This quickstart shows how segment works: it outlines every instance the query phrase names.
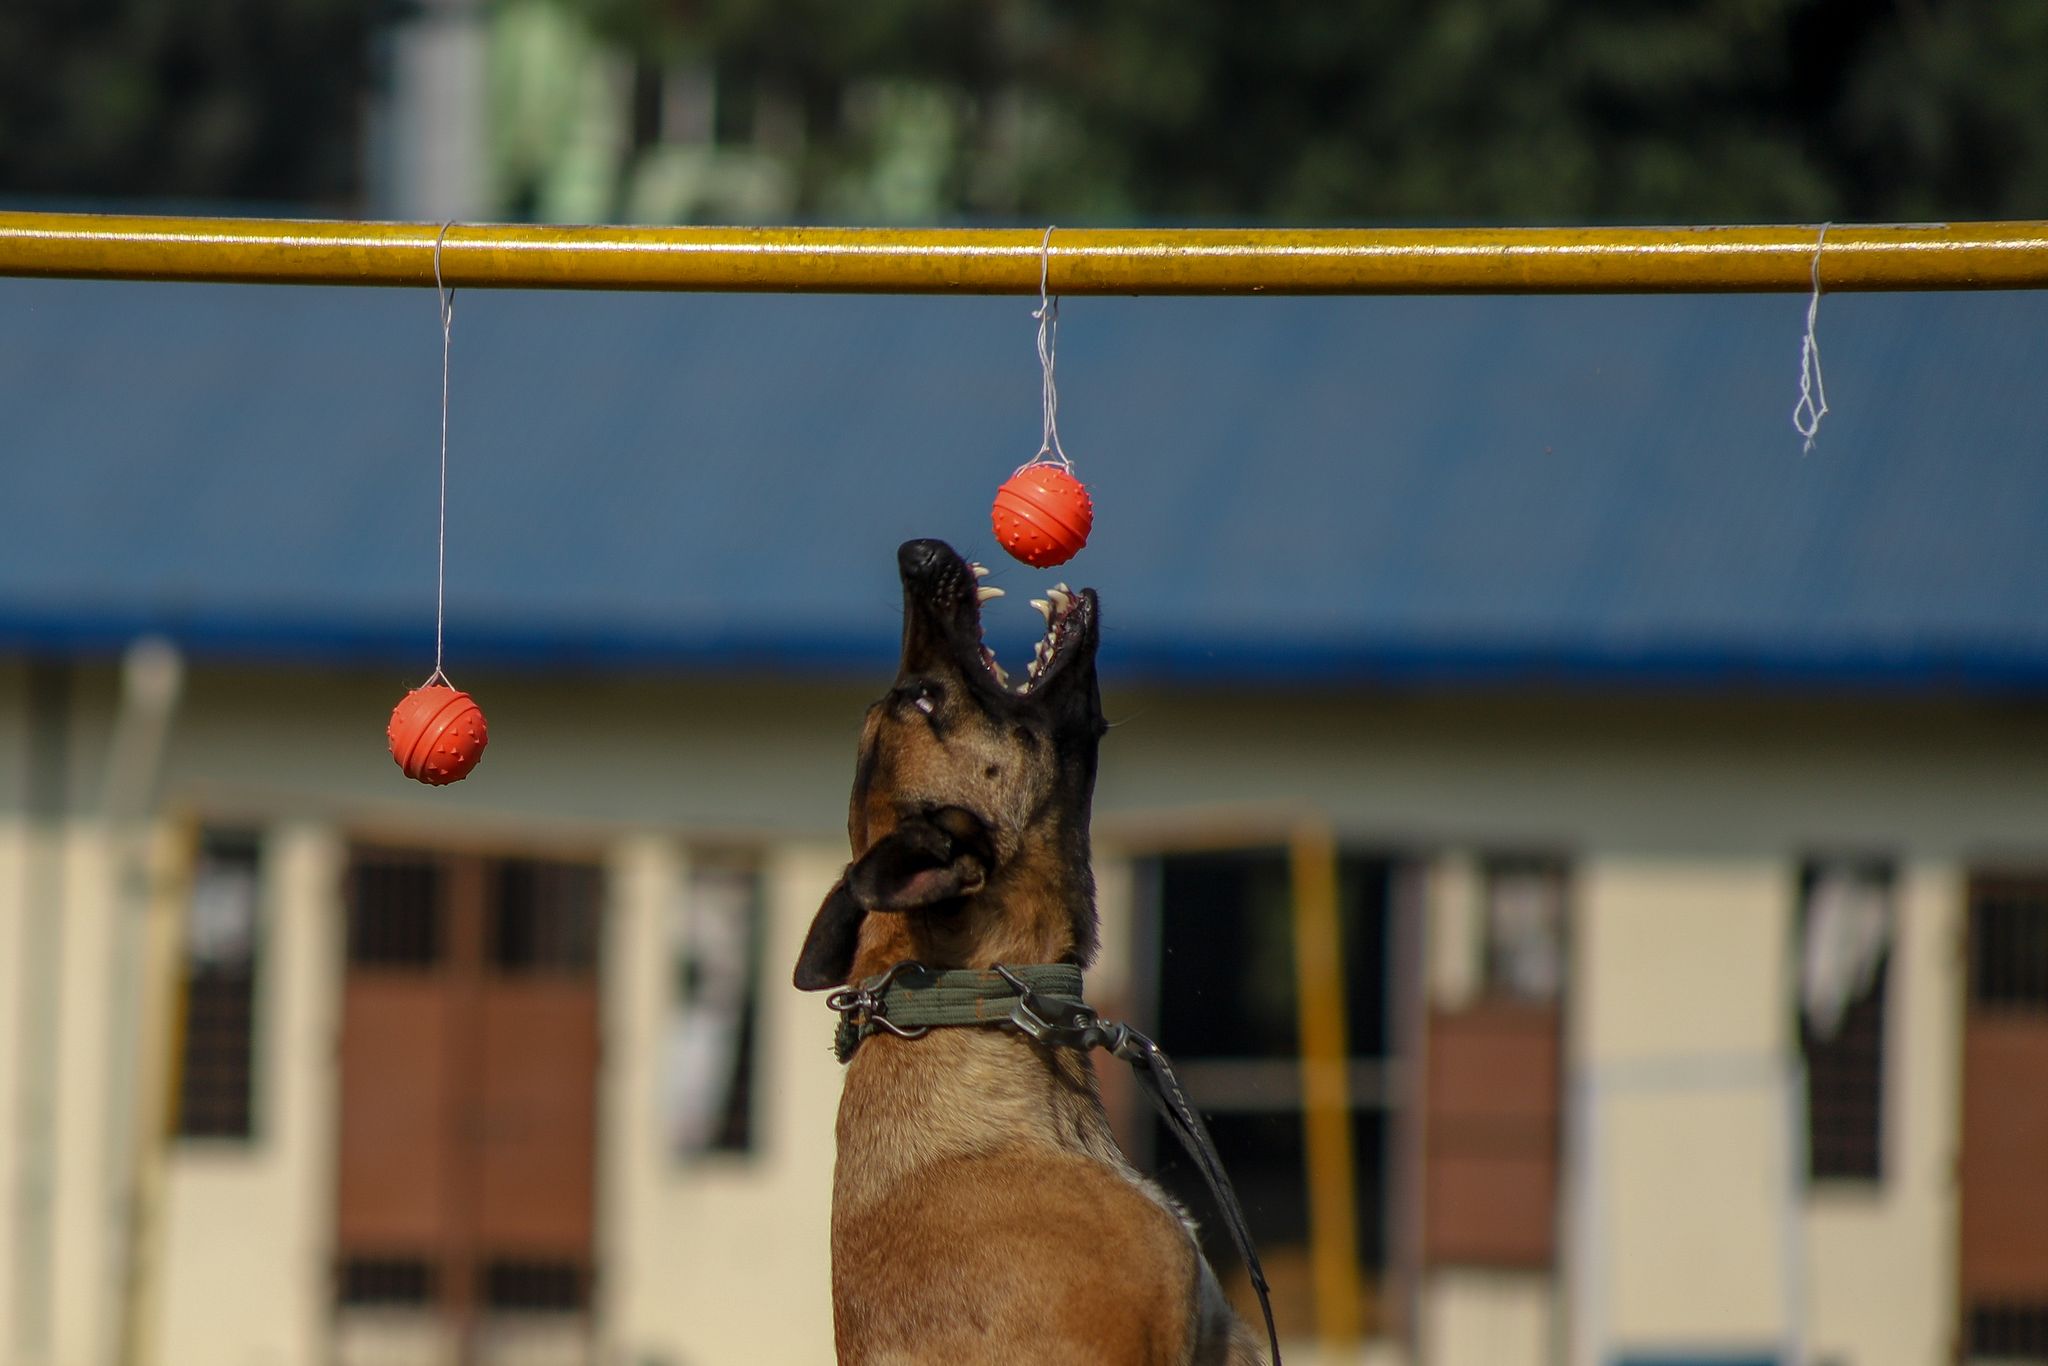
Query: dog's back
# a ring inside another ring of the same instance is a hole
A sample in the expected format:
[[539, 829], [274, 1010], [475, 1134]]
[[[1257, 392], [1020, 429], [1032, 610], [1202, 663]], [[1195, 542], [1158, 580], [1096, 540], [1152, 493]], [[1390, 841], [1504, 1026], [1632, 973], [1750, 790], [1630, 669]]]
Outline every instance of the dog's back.
[[1113, 1142], [1085, 1057], [1049, 1054], [1018, 1035], [983, 1031], [947, 1031], [915, 1042], [882, 1036], [869, 1041], [850, 1065], [841, 1107], [833, 1218], [835, 1327], [842, 1363], [1014, 1361], [1026, 1353], [1035, 1363], [1253, 1364], [1261, 1359], [1228, 1305], [1181, 1214], [1155, 1186], [1130, 1168]]

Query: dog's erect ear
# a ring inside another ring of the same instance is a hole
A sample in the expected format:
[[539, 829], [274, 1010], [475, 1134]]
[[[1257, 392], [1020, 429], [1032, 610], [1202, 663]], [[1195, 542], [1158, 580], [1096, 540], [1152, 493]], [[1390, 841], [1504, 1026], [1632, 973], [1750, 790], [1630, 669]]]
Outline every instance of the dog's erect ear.
[[793, 976], [794, 984], [799, 990], [814, 991], [844, 985], [850, 974], [857, 946], [859, 926], [865, 912], [848, 890], [846, 878], [842, 877], [831, 889], [815, 916], [799, 955]]
[[866, 910], [896, 912], [920, 909], [980, 891], [994, 862], [992, 845], [982, 821], [960, 808], [947, 808], [931, 814], [906, 820], [849, 868], [844, 881], [856, 901]]

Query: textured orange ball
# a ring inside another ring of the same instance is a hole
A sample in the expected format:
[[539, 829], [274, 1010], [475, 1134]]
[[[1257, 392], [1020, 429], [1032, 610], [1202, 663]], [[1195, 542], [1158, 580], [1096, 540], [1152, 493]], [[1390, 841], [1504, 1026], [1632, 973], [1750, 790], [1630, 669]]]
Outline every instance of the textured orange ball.
[[480, 760], [489, 738], [485, 717], [470, 695], [443, 684], [430, 684], [410, 691], [395, 707], [386, 732], [391, 755], [408, 777], [429, 785], [448, 785], [467, 776]]
[[1045, 568], [1065, 563], [1083, 548], [1092, 529], [1093, 505], [1084, 485], [1061, 465], [1039, 463], [1023, 467], [1000, 487], [992, 507], [992, 527], [997, 540], [1014, 557], [1034, 567]]

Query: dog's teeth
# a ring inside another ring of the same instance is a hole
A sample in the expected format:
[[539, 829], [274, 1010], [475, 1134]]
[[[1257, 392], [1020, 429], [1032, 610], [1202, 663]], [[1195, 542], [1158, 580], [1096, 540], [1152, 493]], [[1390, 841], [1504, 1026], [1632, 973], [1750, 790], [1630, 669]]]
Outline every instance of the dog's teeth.
[[970, 568], [977, 579], [986, 577], [992, 572], [988, 567], [977, 562], [970, 562]]
[[1070, 610], [1072, 602], [1072, 594], [1065, 584], [1060, 584], [1049, 590], [1048, 596], [1059, 612], [1064, 613]]
[[1053, 611], [1051, 603], [1045, 599], [1031, 599], [1031, 606], [1038, 610], [1044, 617], [1049, 625], [1052, 619]]
[[984, 602], [1005, 596], [1005, 590], [992, 586], [981, 586], [976, 589], [978, 602]]

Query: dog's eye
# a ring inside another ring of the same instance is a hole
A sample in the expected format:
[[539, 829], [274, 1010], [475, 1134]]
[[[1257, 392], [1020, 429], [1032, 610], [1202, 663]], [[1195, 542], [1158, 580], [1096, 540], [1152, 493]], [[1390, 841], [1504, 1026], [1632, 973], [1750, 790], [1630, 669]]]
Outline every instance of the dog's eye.
[[897, 691], [898, 705], [907, 702], [928, 717], [934, 716], [943, 697], [942, 689], [935, 682], [920, 680], [901, 686]]

